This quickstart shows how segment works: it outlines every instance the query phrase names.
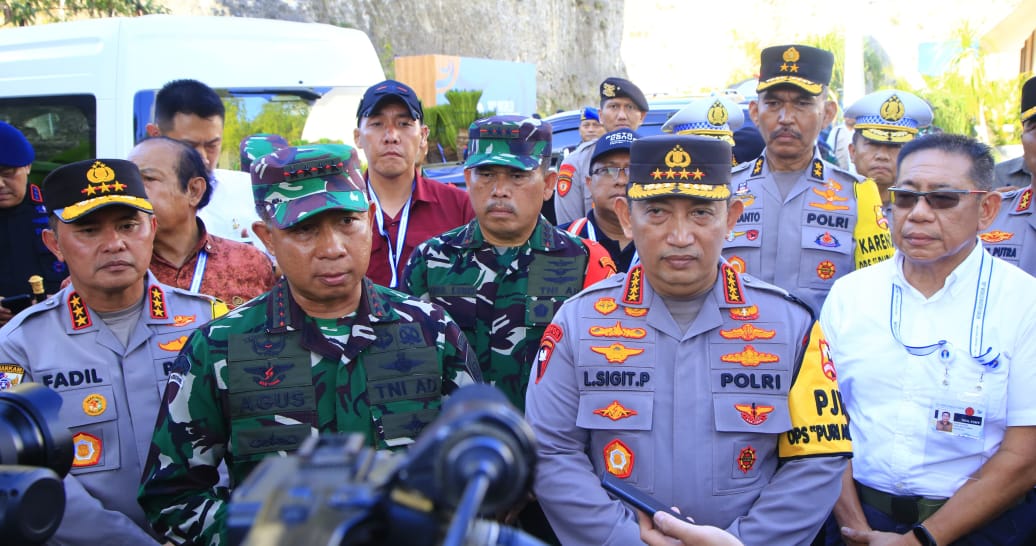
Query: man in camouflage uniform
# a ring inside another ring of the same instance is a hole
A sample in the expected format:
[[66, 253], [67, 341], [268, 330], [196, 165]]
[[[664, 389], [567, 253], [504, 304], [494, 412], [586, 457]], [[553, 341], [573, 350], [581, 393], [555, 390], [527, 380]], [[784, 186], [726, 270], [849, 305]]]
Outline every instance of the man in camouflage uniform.
[[63, 518], [52, 541], [57, 544], [155, 544], [155, 537], [135, 497], [166, 380], [180, 347], [196, 327], [226, 312], [226, 306], [211, 298], [162, 284], [148, 271], [157, 224], [137, 167], [131, 162], [114, 159], [93, 159], [64, 165], [51, 172], [43, 182], [42, 199], [50, 226], [42, 233], [42, 241], [67, 264], [72, 283], [48, 299], [20, 313], [0, 331], [0, 391], [24, 381], [36, 381], [56, 391], [63, 401], [57, 425], [70, 429], [74, 451], [71, 471], [64, 481], [66, 500]]
[[618, 216], [636, 243], [642, 263], [585, 290], [564, 304], [542, 338], [538, 366], [529, 385], [526, 414], [538, 440], [538, 462], [534, 491], [563, 544], [626, 546], [639, 543], [640, 534], [634, 510], [607, 495], [599, 479], [605, 471], [693, 518], [697, 524], [719, 527], [750, 545], [808, 545], [835, 502], [851, 450], [845, 413], [841, 411], [833, 363], [826, 356], [827, 345], [808, 308], [778, 288], [737, 272], [719, 257], [723, 241], [744, 207], [729, 196], [731, 145], [715, 138], [662, 135], [635, 140], [632, 145], [628, 198], [617, 202]]
[[771, 46], [762, 51], [757, 100], [750, 102], [749, 114], [766, 143], [762, 156], [735, 167], [731, 183], [736, 197], [744, 203], [744, 211], [727, 239], [722, 255], [737, 269], [784, 288], [803, 300], [817, 313], [833, 281], [851, 271], [890, 258], [893, 253], [892, 242], [882, 210], [880, 196], [873, 181], [866, 181], [821, 159], [816, 143], [820, 130], [833, 119], [837, 107], [827, 96], [834, 59], [830, 52], [804, 45]]
[[601, 245], [583, 240], [551, 226], [538, 212], [556, 183], [556, 175], [547, 169], [551, 150], [551, 125], [536, 119], [517, 116], [498, 116], [478, 120], [470, 126], [469, 154], [465, 164], [465, 180], [477, 217], [469, 223], [430, 239], [416, 248], [404, 273], [406, 292], [444, 307], [460, 325], [476, 352], [485, 380], [501, 389], [518, 409], [523, 408], [528, 377], [540, 337], [563, 300], [615, 272], [613, 262]]
[[473, 353], [459, 327], [438, 307], [376, 285], [365, 278], [372, 236], [369, 204], [363, 190], [357, 157], [351, 147], [326, 145], [282, 149], [258, 159], [252, 167], [253, 192], [260, 219], [252, 228], [277, 258], [284, 275], [272, 290], [194, 333], [176, 361], [159, 417], [140, 492], [140, 502], [156, 530], [173, 543], [225, 544], [227, 489], [217, 487], [217, 466], [225, 460], [233, 487], [265, 457], [296, 450], [305, 438], [321, 432], [360, 432], [376, 449], [407, 446], [438, 413], [443, 398], [461, 385], [482, 380]]

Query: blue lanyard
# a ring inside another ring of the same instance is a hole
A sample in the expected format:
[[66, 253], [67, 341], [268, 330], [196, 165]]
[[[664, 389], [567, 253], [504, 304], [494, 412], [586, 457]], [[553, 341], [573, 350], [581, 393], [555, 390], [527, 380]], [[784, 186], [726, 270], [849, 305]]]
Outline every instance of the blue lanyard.
[[[994, 369], [999, 366], [998, 358], [1000, 353], [992, 354], [992, 346], [980, 354], [983, 344], [984, 320], [993, 265], [991, 260], [987, 266], [986, 255], [983, 251], [981, 258], [979, 276], [976, 287], [972, 321], [969, 337], [969, 354], [981, 365]], [[903, 345], [909, 354], [916, 356], [926, 356], [938, 351], [940, 360], [945, 364], [949, 362], [952, 357], [952, 344], [944, 339], [932, 344], [915, 346], [904, 343], [900, 336], [902, 308], [902, 288], [897, 284], [893, 284], [890, 306], [890, 329], [896, 341]]]
[[189, 290], [192, 292], [200, 292], [202, 281], [207, 263], [207, 253], [205, 249], [199, 251], [196, 265]]
[[368, 179], [367, 184], [368, 192], [374, 204], [377, 224], [380, 235], [384, 237], [387, 243], [389, 264], [392, 274], [389, 288], [398, 288], [398, 265], [404, 250], [405, 237], [408, 229], [409, 215], [411, 204], [416, 186], [416, 181], [412, 184], [411, 194], [403, 208], [395, 247], [385, 226], [384, 214], [378, 198]]

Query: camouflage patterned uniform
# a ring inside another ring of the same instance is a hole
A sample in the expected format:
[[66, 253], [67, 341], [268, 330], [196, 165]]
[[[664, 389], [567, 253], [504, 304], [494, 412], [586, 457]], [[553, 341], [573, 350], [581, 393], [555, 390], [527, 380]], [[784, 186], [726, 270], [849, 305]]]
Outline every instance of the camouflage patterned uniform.
[[219, 462], [225, 459], [233, 484], [240, 483], [262, 458], [274, 453], [296, 450], [304, 439], [318, 432], [361, 432], [370, 445], [383, 448], [405, 445], [438, 414], [442, 397], [461, 385], [481, 379], [464, 335], [441, 309], [364, 280], [364, 295], [355, 316], [339, 320], [339, 325], [348, 327], [346, 335], [326, 337], [316, 323], [297, 306], [283, 277], [273, 290], [193, 334], [174, 366], [144, 475], [140, 501], [156, 530], [171, 537], [203, 543], [223, 542], [225, 507], [230, 492], [216, 487]]
[[524, 408], [525, 392], [540, 337], [562, 303], [585, 287], [614, 273], [614, 263], [600, 244], [580, 239], [553, 227], [542, 216], [527, 243], [501, 254], [485, 240], [477, 220], [431, 239], [416, 248], [404, 273], [405, 291], [444, 307], [461, 327], [475, 350], [485, 380], [501, 389], [517, 408]]
[[[219, 462], [226, 462], [232, 486], [240, 482], [265, 456], [297, 450], [305, 438], [323, 432], [360, 432], [376, 448], [394, 448], [407, 445], [439, 412], [442, 398], [464, 384], [482, 381], [473, 354], [459, 327], [439, 308], [363, 279], [357, 310], [340, 319], [313, 319], [297, 304], [284, 277], [271, 290], [193, 334], [173, 366], [144, 473], [139, 501], [156, 531], [176, 543], [225, 544], [227, 488], [217, 487]], [[284, 230], [324, 210], [367, 210], [367, 202], [359, 185], [358, 165], [350, 147], [323, 147], [288, 148], [260, 159], [253, 167], [254, 198], [272, 226]]]

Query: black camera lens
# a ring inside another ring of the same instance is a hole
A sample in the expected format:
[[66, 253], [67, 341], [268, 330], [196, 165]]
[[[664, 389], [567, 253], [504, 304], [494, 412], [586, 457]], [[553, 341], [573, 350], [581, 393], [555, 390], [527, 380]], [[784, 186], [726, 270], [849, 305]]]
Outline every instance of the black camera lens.
[[67, 428], [57, 426], [62, 399], [56, 392], [40, 384], [24, 383], [9, 391], [0, 392], [0, 464], [34, 466], [50, 468], [60, 476], [66, 475], [71, 467], [73, 456], [71, 436]]

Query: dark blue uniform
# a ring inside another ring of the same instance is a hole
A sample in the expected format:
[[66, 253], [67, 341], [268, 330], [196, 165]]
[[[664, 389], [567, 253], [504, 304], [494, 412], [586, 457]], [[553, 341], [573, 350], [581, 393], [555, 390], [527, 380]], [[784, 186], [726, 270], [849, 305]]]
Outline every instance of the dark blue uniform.
[[67, 267], [52, 254], [43, 243], [41, 235], [43, 229], [47, 228], [47, 216], [43, 206], [41, 194], [38, 185], [30, 184], [22, 203], [15, 207], [0, 210], [0, 275], [0, 296], [5, 297], [30, 293], [28, 278], [33, 275], [41, 275], [44, 280], [45, 293], [52, 294], [57, 292], [63, 279], [68, 276]]

